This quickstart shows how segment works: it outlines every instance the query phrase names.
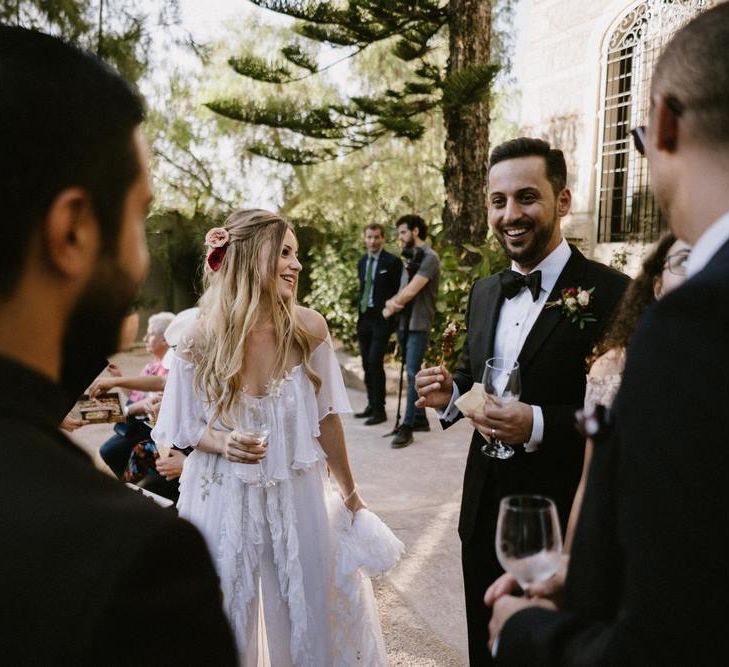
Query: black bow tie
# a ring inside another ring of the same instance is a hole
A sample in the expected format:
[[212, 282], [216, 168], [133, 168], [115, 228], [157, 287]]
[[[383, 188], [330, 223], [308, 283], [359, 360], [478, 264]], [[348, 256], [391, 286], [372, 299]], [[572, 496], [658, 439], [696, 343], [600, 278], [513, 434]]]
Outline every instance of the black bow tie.
[[504, 296], [508, 299], [515, 297], [523, 288], [527, 288], [531, 293], [534, 301], [538, 300], [541, 288], [541, 271], [535, 271], [529, 274], [525, 275], [509, 269], [507, 269], [501, 272], [500, 277], [501, 284]]

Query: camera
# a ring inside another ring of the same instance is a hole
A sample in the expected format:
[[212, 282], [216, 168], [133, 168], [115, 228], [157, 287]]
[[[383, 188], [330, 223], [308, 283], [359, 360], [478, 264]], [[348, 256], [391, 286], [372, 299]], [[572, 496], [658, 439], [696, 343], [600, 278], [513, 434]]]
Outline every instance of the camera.
[[401, 253], [402, 257], [406, 260], [405, 265], [409, 280], [417, 273], [425, 253], [424, 249], [421, 247], [416, 247], [412, 246], [403, 248]]

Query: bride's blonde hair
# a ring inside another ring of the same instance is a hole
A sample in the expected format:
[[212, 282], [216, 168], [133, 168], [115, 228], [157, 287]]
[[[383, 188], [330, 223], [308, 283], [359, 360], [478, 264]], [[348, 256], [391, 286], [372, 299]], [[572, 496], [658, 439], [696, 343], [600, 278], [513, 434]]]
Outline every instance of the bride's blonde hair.
[[[296, 296], [284, 300], [277, 288], [277, 268], [286, 232], [294, 229], [290, 223], [274, 213], [258, 209], [243, 209], [230, 214], [223, 226], [230, 236], [220, 268], [214, 272], [206, 263], [204, 275], [204, 292], [199, 302], [200, 310], [195, 346], [196, 354], [195, 381], [216, 409], [210, 425], [220, 416], [225, 423], [242, 386], [241, 375], [246, 362], [245, 341], [256, 323], [261, 303], [270, 304], [276, 345], [274, 366], [268, 389], [283, 378], [290, 365], [292, 349], [296, 346], [302, 354], [303, 369], [318, 393], [321, 382], [310, 366], [314, 336], [302, 327], [295, 316]], [[261, 266], [261, 259], [268, 253], [265, 267]]]

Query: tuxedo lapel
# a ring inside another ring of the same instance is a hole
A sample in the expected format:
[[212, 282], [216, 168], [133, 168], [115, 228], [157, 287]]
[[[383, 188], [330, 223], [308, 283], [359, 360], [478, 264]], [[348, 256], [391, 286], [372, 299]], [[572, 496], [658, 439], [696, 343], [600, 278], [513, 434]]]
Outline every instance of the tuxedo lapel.
[[[557, 325], [565, 317], [560, 307], [549, 308], [545, 306], [535, 322], [524, 343], [518, 359], [520, 365], [522, 369], [527, 366], [531, 360], [538, 352], [542, 345]], [[571, 255], [548, 297], [547, 302], [551, 302], [560, 298], [560, 293], [564, 288], [582, 286], [581, 282], [586, 264], [585, 256], [574, 247], [570, 246], [572, 251]]]
[[485, 289], [480, 299], [472, 305], [474, 311], [470, 317], [471, 330], [475, 335], [471, 336], [470, 351], [472, 363], [472, 372], [473, 380], [477, 382], [481, 381], [486, 360], [493, 357], [495, 335], [501, 306], [504, 300], [499, 279], [485, 283]]

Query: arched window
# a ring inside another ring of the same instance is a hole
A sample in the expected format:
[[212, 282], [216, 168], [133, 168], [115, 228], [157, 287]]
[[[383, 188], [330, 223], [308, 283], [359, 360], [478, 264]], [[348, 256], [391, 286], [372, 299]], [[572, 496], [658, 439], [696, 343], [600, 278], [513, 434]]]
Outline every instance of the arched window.
[[714, 0], [644, 0], [624, 16], [613, 29], [607, 41], [605, 86], [603, 97], [603, 119], [598, 222], [598, 242], [655, 241], [666, 225], [659, 212], [648, 184], [647, 164], [635, 150], [631, 142], [630, 128], [646, 123], [649, 109], [650, 79], [656, 60], [663, 46], [678, 29], [698, 13], [714, 5]]

